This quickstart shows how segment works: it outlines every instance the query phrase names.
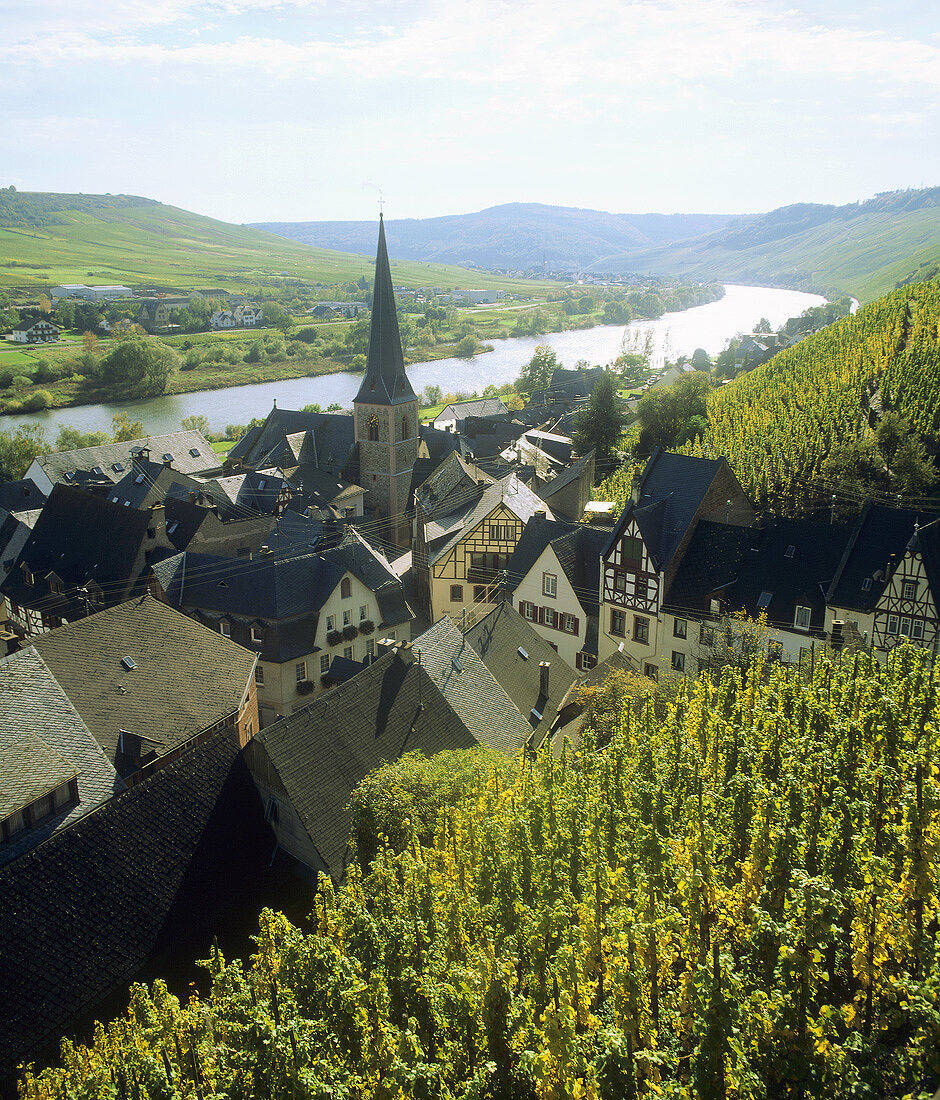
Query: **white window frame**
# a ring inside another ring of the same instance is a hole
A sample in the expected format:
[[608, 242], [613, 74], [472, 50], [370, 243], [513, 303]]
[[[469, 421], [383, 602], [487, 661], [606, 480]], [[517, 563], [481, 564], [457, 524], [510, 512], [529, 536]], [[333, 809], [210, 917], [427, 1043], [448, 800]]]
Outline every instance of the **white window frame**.
[[348, 645], [344, 647], [343, 654], [344, 658], [351, 660], [355, 660], [354, 653], [354, 649], [353, 645]]
[[326, 619], [326, 629], [328, 632], [335, 630], [335, 615], [328, 615]]
[[256, 664], [254, 676], [256, 685], [260, 686], [264, 686], [264, 669], [260, 662]]
[[902, 598], [907, 599], [915, 599], [917, 594], [917, 582], [913, 580], [904, 580], [902, 583]]
[[219, 632], [223, 637], [230, 638], [231, 636], [231, 625], [225, 620], [220, 620], [219, 625]]
[[330, 657], [327, 653], [320, 656], [320, 672], [321, 676], [327, 674], [330, 664]]
[[886, 634], [891, 635], [897, 635], [899, 628], [899, 616], [895, 614], [889, 614], [887, 620]]
[[362, 622], [368, 618], [368, 605], [360, 605], [359, 612], [359, 621]]
[[264, 636], [262, 628], [252, 625], [250, 628], [250, 639], [253, 644], [263, 644]]
[[907, 616], [902, 616], [900, 620], [900, 634], [905, 637], [910, 638], [911, 624], [911, 619]]
[[812, 608], [804, 605], [796, 605], [794, 616], [794, 625], [796, 629], [809, 630], [811, 626], [812, 616]]
[[307, 679], [306, 661], [295, 662], [295, 682], [299, 683]]
[[924, 637], [925, 631], [924, 629], [925, 625], [923, 620], [914, 618], [911, 622], [911, 639], [921, 641]]
[[543, 572], [542, 583], [542, 594], [550, 598], [557, 598], [557, 575], [552, 573]]

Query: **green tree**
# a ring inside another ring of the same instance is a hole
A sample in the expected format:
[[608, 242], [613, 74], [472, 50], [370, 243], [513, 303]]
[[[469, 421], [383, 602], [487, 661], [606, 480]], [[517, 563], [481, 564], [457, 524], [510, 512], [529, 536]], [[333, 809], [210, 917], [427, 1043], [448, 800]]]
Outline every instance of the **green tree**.
[[22, 425], [12, 432], [0, 432], [0, 481], [16, 480], [22, 478], [33, 461], [48, 450], [44, 429], [40, 425], [29, 424]]
[[279, 304], [269, 300], [263, 307], [264, 320], [266, 324], [276, 328], [286, 335], [294, 329], [294, 320], [290, 313]]
[[534, 353], [529, 361], [523, 368], [515, 387], [520, 393], [531, 394], [534, 390], [545, 389], [550, 386], [552, 375], [559, 365], [555, 351], [548, 344], [540, 344], [534, 349]]
[[455, 348], [455, 356], [463, 358], [472, 358], [476, 353], [479, 347], [479, 342], [473, 334], [465, 334], [457, 344]]
[[203, 415], [195, 414], [181, 419], [181, 426], [184, 431], [188, 431], [192, 430], [200, 432], [204, 437], [208, 437], [210, 428], [208, 418]]
[[707, 399], [710, 388], [709, 376], [702, 372], [694, 372], [680, 377], [674, 385], [654, 390], [643, 397], [636, 408], [641, 429], [639, 441], [639, 452], [646, 455], [657, 445], [667, 448], [677, 447], [703, 434], [707, 427]]
[[63, 451], [80, 449], [86, 447], [101, 445], [112, 441], [112, 437], [105, 432], [83, 432], [71, 425], [62, 425], [57, 435], [54, 447], [55, 451]]
[[595, 450], [595, 467], [599, 478], [608, 475], [616, 460], [614, 452], [623, 432], [624, 415], [618, 398], [614, 376], [606, 371], [600, 375], [587, 406], [578, 414], [572, 440], [577, 451], [581, 456]]
[[426, 386], [422, 394], [423, 404], [427, 407], [432, 407], [441, 404], [443, 394], [440, 386], [432, 384]]
[[114, 442], [127, 442], [142, 438], [147, 435], [141, 420], [131, 421], [126, 412], [122, 412], [115, 415], [112, 419], [112, 437]]
[[164, 393], [171, 377], [179, 369], [180, 357], [171, 347], [155, 339], [133, 336], [120, 342], [98, 365], [98, 375], [105, 385], [122, 389], [139, 396], [157, 396]]

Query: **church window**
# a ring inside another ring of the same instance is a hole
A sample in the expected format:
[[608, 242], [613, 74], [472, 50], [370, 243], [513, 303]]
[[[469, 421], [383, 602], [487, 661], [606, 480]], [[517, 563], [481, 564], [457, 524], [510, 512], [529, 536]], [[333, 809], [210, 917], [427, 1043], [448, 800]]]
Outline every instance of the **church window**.
[[374, 413], [370, 415], [368, 422], [368, 437], [369, 441], [378, 441], [379, 437], [379, 424], [378, 417]]

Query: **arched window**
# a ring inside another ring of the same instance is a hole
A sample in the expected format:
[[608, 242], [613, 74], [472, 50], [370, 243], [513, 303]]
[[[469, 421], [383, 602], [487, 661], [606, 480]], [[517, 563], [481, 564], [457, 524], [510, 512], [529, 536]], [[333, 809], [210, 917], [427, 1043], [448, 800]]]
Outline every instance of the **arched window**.
[[405, 440], [409, 438], [409, 423], [407, 417], [403, 417], [401, 425], [401, 440]]
[[368, 439], [371, 441], [378, 441], [379, 437], [379, 423], [377, 415], [374, 413], [370, 415], [368, 422]]
[[347, 599], [351, 597], [351, 580], [347, 577], [341, 580], [341, 599]]

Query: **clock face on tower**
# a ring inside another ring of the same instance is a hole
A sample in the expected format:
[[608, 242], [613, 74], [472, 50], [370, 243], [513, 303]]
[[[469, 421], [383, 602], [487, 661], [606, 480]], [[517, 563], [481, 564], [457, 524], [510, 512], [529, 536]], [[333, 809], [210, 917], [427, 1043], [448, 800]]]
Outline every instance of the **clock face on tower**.
[[368, 420], [368, 439], [371, 441], [378, 441], [379, 437], [379, 421], [376, 414], [372, 413]]

